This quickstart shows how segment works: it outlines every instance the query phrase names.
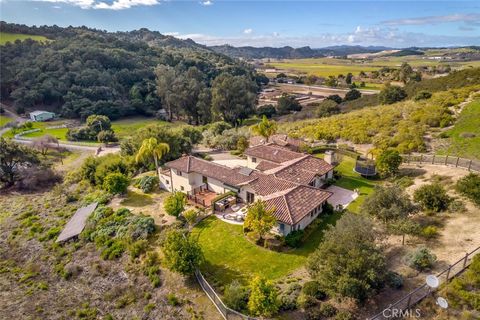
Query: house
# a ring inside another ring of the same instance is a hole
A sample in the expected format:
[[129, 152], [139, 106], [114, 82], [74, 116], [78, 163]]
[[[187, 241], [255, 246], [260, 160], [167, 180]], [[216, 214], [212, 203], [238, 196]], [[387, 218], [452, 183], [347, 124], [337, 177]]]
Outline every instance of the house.
[[46, 111], [37, 110], [30, 113], [30, 119], [33, 121], [47, 121], [55, 118], [55, 113]]
[[[309, 145], [308, 143], [300, 139], [292, 138], [285, 134], [275, 134], [269, 138], [269, 141], [274, 144], [284, 147], [292, 151], [300, 152], [303, 147]], [[261, 136], [252, 136], [249, 140], [249, 146], [252, 147], [263, 144], [266, 144], [267, 142], [265, 138]]]
[[248, 204], [258, 199], [263, 200], [268, 208], [275, 208], [274, 215], [277, 220], [276, 232], [285, 236], [292, 231], [304, 229], [321, 213], [324, 205], [332, 193], [322, 189], [328, 179], [333, 177], [334, 166], [323, 160], [304, 153], [295, 152], [274, 144], [264, 144], [252, 147], [246, 150], [247, 160], [247, 167], [241, 167], [231, 168], [192, 156], [185, 156], [165, 164], [165, 168], [160, 171], [160, 184], [163, 189], [170, 191], [180, 191], [186, 193], [189, 199], [207, 207], [211, 206], [218, 196], [233, 191], [236, 195], [237, 201]]

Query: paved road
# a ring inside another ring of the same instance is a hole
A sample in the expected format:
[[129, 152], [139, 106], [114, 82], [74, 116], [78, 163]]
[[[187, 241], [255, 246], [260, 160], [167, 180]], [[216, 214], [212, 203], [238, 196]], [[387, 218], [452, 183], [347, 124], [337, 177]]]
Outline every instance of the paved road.
[[[99, 147], [97, 146], [92, 146], [80, 145], [65, 143], [62, 142], [58, 144], [60, 148], [61, 147], [71, 151], [84, 151], [96, 153]], [[107, 154], [120, 152], [120, 147], [106, 147], [102, 146], [102, 151], [97, 155], [100, 156]], [[29, 145], [29, 144], [33, 143], [33, 140], [27, 139], [11, 139], [14, 141], [18, 143], [25, 144]]]

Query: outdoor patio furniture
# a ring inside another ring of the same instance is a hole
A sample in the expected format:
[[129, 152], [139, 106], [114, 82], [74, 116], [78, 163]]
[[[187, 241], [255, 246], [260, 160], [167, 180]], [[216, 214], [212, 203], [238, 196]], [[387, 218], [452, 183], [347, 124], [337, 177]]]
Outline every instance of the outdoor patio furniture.
[[233, 211], [239, 211], [240, 210], [240, 206], [235, 204], [236, 205], [232, 205], [231, 208]]

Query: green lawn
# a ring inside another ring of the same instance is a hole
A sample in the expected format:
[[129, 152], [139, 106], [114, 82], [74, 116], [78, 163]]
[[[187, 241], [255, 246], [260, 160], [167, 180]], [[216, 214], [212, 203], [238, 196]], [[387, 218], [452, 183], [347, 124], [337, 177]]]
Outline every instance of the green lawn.
[[[339, 180], [335, 182], [335, 185], [350, 190], [359, 189], [360, 193], [359, 197], [348, 205], [347, 209], [352, 212], [358, 213], [360, 206], [368, 195], [372, 193], [376, 183], [376, 181], [372, 179], [367, 179], [363, 177], [359, 174], [353, 171], [355, 165], [355, 161], [352, 157], [343, 156], [342, 160], [336, 169], [342, 176]], [[319, 157], [323, 157], [323, 155], [315, 155]]]
[[[68, 140], [66, 138], [67, 128], [47, 129], [47, 127], [58, 126], [65, 124], [61, 120], [59, 121], [37, 122], [32, 122], [32, 129], [40, 129], [40, 131], [35, 132], [23, 135], [25, 137], [32, 138], [42, 136], [46, 134], [50, 134], [60, 140], [64, 141]], [[15, 134], [21, 133], [23, 131], [18, 130], [14, 132], [13, 130], [9, 130], [5, 135], [7, 137], [13, 138]], [[28, 129], [24, 131], [32, 130]]]
[[0, 45], [4, 45], [8, 42], [14, 43], [13, 42], [18, 39], [22, 41], [26, 39], [30, 39], [42, 42], [50, 41], [52, 41], [43, 36], [36, 35], [20, 34], [14, 33], [0, 32]]
[[323, 237], [323, 233], [327, 226], [332, 224], [339, 218], [339, 214], [323, 217], [321, 224], [309, 237], [303, 247], [287, 252], [275, 252], [256, 245], [246, 239], [242, 231], [242, 226], [226, 223], [213, 216], [201, 221], [192, 231], [192, 236], [198, 239], [206, 259], [206, 263], [202, 266], [202, 270], [208, 278], [218, 285], [225, 285], [236, 279], [242, 282], [248, 281], [252, 276], [259, 274], [271, 280], [282, 278], [304, 265], [309, 254], [315, 250]]
[[12, 121], [12, 119], [4, 115], [0, 115], [0, 127], [1, 127], [8, 123]]
[[112, 121], [112, 128], [119, 139], [121, 139], [129, 136], [137, 130], [151, 124], [158, 124], [167, 123], [167, 122], [159, 120], [153, 118], [139, 117], [132, 118], [124, 119], [120, 120]]
[[453, 128], [447, 131], [450, 141], [450, 146], [441, 152], [443, 153], [470, 158], [480, 159], [480, 103], [480, 99], [474, 101], [466, 106], [463, 109]]

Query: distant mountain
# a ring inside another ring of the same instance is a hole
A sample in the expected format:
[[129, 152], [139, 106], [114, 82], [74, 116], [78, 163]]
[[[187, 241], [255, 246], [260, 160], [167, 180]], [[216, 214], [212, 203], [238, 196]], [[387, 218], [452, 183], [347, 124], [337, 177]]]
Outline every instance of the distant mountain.
[[345, 56], [350, 54], [363, 53], [373, 53], [391, 49], [391, 48], [380, 46], [370, 46], [366, 47], [362, 46], [347, 46], [349, 45], [333, 46], [313, 49], [309, 46], [297, 48], [289, 47], [291, 46], [279, 47], [254, 47], [248, 46], [238, 47], [234, 47], [230, 45], [223, 45], [219, 46], [211, 46], [207, 48], [219, 53], [221, 53], [236, 58], [254, 59], [271, 58], [279, 59], [298, 58], [313, 58], [329, 56]]

